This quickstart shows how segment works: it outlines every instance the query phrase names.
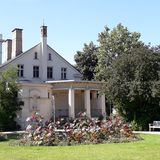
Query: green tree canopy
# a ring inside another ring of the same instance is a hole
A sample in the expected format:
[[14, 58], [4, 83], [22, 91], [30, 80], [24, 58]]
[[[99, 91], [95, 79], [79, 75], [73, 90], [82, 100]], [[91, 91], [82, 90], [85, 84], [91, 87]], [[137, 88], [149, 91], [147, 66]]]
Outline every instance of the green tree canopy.
[[106, 71], [110, 68], [113, 60], [124, 54], [130, 54], [132, 49], [135, 48], [140, 47], [138, 46], [143, 45], [141, 41], [139, 40], [140, 36], [140, 33], [135, 32], [131, 32], [125, 27], [120, 23], [116, 27], [111, 30], [107, 27], [105, 27], [105, 29], [103, 32], [99, 33], [98, 39], [99, 45], [97, 52], [98, 62], [98, 64], [96, 68], [96, 79], [99, 80], [103, 80], [107, 79], [106, 75]]
[[11, 130], [16, 129], [16, 124], [15, 120], [16, 116], [16, 112], [20, 110], [21, 109], [19, 103], [18, 97], [18, 93], [19, 89], [17, 83], [17, 73], [16, 69], [12, 68], [9, 68], [9, 69], [0, 73], [0, 129], [7, 130]]
[[[96, 47], [85, 45], [82, 52], [77, 52], [77, 55], [75, 57], [77, 63], [77, 67], [81, 72], [84, 76], [84, 79], [94, 79], [107, 82], [103, 88], [106, 95], [107, 99], [111, 101], [117, 109], [122, 116], [129, 122], [133, 121], [140, 126], [144, 128], [147, 128], [149, 122], [151, 122], [154, 120], [160, 120], [160, 46], [156, 47], [145, 46], [145, 45], [140, 39], [140, 33], [135, 32], [131, 32], [125, 27], [121, 23], [111, 30], [106, 26], [103, 32], [99, 33], [98, 39], [99, 45]], [[98, 64], [90, 65], [92, 60]], [[91, 55], [96, 56], [96, 62], [94, 59]], [[87, 75], [91, 75], [92, 78], [88, 78]]]
[[77, 51], [77, 53], [74, 57], [76, 64], [76, 68], [82, 73], [84, 81], [85, 80], [90, 80], [94, 79], [95, 68], [97, 64], [97, 57], [96, 53], [97, 47], [92, 43], [94, 42], [90, 42], [89, 45], [85, 44], [84, 45], [83, 51]]
[[106, 79], [106, 83], [105, 90], [107, 96], [114, 104], [122, 116], [128, 121], [133, 121], [143, 128], [148, 128], [148, 123], [154, 120], [160, 120], [160, 74], [160, 53], [157, 53], [147, 47], [140, 47], [131, 50], [131, 54], [123, 54], [113, 61], [110, 68], [108, 68], [108, 72], [106, 72], [108, 79]]

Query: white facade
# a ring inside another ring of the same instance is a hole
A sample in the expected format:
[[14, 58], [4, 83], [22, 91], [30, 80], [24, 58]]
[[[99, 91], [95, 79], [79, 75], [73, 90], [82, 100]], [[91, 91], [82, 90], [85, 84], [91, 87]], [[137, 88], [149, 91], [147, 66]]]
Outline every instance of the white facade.
[[[20, 53], [4, 53], [6, 58], [2, 61], [5, 62], [0, 66], [0, 70], [4, 70], [11, 66], [17, 67], [19, 79], [19, 84], [21, 88], [21, 93], [19, 96], [24, 103], [24, 106], [22, 106], [22, 110], [17, 114], [18, 116], [17, 120], [20, 125], [24, 128], [26, 124], [25, 119], [30, 116], [33, 111], [37, 111], [44, 116], [45, 120], [47, 120], [52, 117], [56, 118], [62, 116], [68, 117], [75, 118], [79, 111], [86, 111], [88, 116], [95, 116], [98, 110], [100, 111], [99, 114], [105, 115], [105, 99], [103, 95], [98, 96], [98, 92], [101, 90], [102, 84], [98, 82], [91, 82], [81, 81], [82, 75], [69, 63], [47, 44], [47, 27], [42, 25], [41, 30], [41, 42], [27, 51]], [[21, 50], [22, 46], [13, 46], [23, 44], [20, 42], [14, 43], [12, 39], [12, 48], [17, 48], [17, 52]], [[22, 29], [17, 29], [18, 36], [21, 37], [22, 33]], [[8, 49], [7, 51], [11, 51], [11, 48]], [[11, 58], [7, 57], [8, 54]], [[18, 40], [13, 40], [16, 42]]]
[[[5, 64], [1, 66], [1, 70], [2, 69], [8, 68], [9, 65], [17, 67], [17, 65], [24, 65], [23, 76], [18, 78], [21, 80], [29, 81], [33, 81], [38, 82], [36, 81], [42, 82], [48, 80], [61, 80], [61, 68], [67, 68], [66, 79], [80, 79], [81, 75], [75, 68], [66, 61], [59, 55], [53, 49], [47, 45], [47, 55], [51, 54], [51, 60], [46, 59], [45, 63], [44, 62], [41, 51], [41, 43], [39, 43], [39, 44], [25, 52], [21, 54], [14, 59], [9, 61]], [[39, 66], [39, 76], [38, 78], [34, 78], [33, 75], [33, 66]], [[53, 69], [53, 78], [47, 78], [47, 67], [52, 67]], [[34, 58], [36, 52], [37, 54], [37, 59]], [[78, 78], [74, 77], [78, 75], [79, 76]], [[44, 65], [45, 64], [45, 68]]]

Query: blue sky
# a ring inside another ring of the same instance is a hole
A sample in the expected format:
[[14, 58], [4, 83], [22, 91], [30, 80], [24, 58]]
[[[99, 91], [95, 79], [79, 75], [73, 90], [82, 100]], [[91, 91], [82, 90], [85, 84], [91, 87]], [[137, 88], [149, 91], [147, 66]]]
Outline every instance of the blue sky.
[[160, 44], [160, 1], [158, 0], [2, 0], [0, 5], [1, 7], [0, 12], [0, 33], [3, 34], [4, 39], [11, 38], [11, 32], [15, 27], [23, 29], [23, 47], [24, 51], [39, 43], [40, 39], [40, 27], [42, 24], [44, 18], [45, 25], [49, 26], [48, 27], [48, 44], [71, 63], [74, 64], [74, 56], [77, 50], [82, 50], [84, 43], [88, 43], [91, 41], [97, 43], [98, 32], [99, 33], [104, 30], [105, 25], [112, 29], [114, 27], [119, 23], [121, 23], [125, 26], [131, 31], [136, 31], [141, 33], [141, 40], [147, 43], [151, 42], [152, 45], [156, 45]]

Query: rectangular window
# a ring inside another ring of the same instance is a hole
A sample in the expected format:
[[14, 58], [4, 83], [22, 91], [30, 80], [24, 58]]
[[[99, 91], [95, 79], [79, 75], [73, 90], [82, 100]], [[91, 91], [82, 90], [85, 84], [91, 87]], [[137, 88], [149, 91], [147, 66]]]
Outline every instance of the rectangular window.
[[48, 55], [48, 60], [51, 61], [52, 60], [52, 56], [50, 52]]
[[19, 65], [17, 65], [18, 71], [17, 70], [18, 77], [23, 77], [24, 75], [24, 65], [17, 64]]
[[63, 68], [62, 66], [61, 71], [61, 79], [66, 79], [67, 77], [67, 68]]
[[39, 78], [39, 66], [33, 66], [33, 77], [35, 78]]
[[36, 51], [34, 54], [34, 59], [38, 59], [38, 53]]
[[47, 77], [48, 79], [52, 79], [53, 77], [53, 67], [47, 67]]

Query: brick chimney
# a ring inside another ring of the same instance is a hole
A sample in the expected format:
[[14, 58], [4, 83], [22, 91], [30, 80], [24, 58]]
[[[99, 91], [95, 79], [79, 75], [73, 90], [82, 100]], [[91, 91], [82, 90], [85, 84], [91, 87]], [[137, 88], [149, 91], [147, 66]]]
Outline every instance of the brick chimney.
[[11, 59], [12, 57], [12, 40], [11, 39], [7, 39], [5, 42], [5, 54], [7, 54], [7, 61]]
[[13, 30], [12, 31], [12, 58], [16, 57], [17, 56], [22, 53], [22, 29], [16, 28]]

